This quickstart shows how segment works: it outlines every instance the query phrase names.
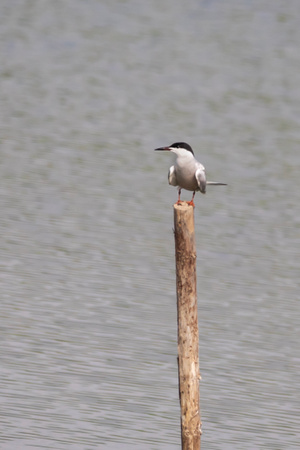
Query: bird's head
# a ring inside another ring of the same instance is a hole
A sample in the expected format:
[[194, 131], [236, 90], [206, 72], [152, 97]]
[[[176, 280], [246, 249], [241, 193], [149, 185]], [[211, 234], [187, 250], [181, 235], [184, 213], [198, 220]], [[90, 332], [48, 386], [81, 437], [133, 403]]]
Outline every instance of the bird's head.
[[190, 154], [194, 155], [194, 153], [190, 145], [184, 142], [176, 142], [171, 145], [166, 147], [161, 147], [154, 150], [157, 151], [170, 151], [174, 153], [178, 156], [187, 156]]

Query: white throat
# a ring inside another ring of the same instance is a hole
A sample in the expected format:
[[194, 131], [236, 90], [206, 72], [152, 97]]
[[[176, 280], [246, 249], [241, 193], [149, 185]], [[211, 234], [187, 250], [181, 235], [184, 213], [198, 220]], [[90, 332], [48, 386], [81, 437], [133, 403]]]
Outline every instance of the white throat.
[[189, 151], [183, 148], [180, 148], [170, 147], [171, 151], [177, 155], [177, 156], [181, 158], [185, 158], [189, 160], [195, 159], [194, 158], [193, 154]]

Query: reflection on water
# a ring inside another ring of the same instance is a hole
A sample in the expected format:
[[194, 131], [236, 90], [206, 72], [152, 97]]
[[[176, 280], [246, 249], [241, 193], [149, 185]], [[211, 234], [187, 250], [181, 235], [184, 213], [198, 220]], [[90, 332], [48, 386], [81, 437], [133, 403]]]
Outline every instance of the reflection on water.
[[1, 153], [0, 157], [1, 303], [1, 448], [89, 449], [101, 446], [111, 449], [180, 449], [180, 427], [177, 382], [176, 312], [172, 204], [176, 199], [176, 190], [167, 185], [167, 171], [171, 161], [170, 155], [156, 155], [152, 149], [181, 139], [191, 143], [199, 160], [206, 166], [209, 178], [226, 180], [230, 185], [223, 191], [211, 188], [205, 196], [196, 195], [195, 208], [198, 260], [198, 283], [203, 447], [213, 449], [298, 448], [299, 436], [298, 417], [299, 354], [298, 345], [299, 301], [299, 275], [298, 254], [300, 207], [298, 186], [299, 146], [299, 3], [261, 2], [174, 2], [105, 2], [41, 3], [18, 1], [0, 5], [1, 37]]

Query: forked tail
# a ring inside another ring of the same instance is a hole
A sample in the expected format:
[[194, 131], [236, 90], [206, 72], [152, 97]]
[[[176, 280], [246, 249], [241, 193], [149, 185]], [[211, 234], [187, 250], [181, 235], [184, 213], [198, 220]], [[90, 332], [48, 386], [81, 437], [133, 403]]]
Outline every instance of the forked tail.
[[227, 185], [226, 183], [218, 182], [211, 181], [207, 181], [206, 184], [207, 185]]

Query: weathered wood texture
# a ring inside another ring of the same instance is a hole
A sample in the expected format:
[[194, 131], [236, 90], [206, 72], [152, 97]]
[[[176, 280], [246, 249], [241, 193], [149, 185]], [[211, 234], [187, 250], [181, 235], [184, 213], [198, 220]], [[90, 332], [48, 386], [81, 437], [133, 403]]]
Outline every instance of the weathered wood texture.
[[199, 384], [200, 377], [199, 368], [199, 347], [198, 343], [199, 337], [197, 307], [196, 266], [196, 253], [194, 223], [194, 208], [183, 201], [180, 205], [174, 204], [174, 224], [176, 264], [177, 303], [178, 317], [178, 361], [179, 383], [179, 391], [181, 411], [181, 426], [182, 450], [200, 450], [201, 434], [200, 405]]

